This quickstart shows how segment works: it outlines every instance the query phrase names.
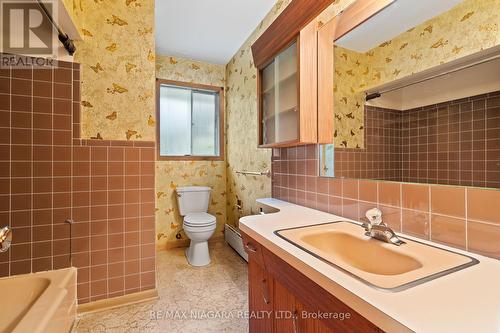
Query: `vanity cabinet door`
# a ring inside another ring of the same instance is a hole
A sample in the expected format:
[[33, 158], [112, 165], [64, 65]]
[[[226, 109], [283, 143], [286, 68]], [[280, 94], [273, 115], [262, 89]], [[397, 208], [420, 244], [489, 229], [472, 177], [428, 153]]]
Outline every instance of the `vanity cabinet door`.
[[295, 305], [296, 299], [295, 297], [289, 290], [276, 280], [274, 280], [274, 312], [275, 318], [274, 333], [286, 333], [291, 332], [295, 333], [297, 330], [297, 324], [298, 313]]
[[249, 294], [249, 308], [250, 312], [249, 325], [249, 329], [250, 333], [269, 333], [273, 332], [273, 322], [274, 318], [273, 309], [273, 281], [271, 277], [260, 264], [251, 257], [250, 256], [248, 264]]
[[278, 280], [274, 279], [274, 317], [275, 315], [274, 330], [275, 333], [331, 333], [334, 331], [310, 314], [314, 314], [314, 311], [307, 307], [291, 292], [282, 284]]
[[334, 332], [331, 328], [321, 321], [318, 320], [317, 323], [317, 333], [332, 333]]
[[[324, 332], [346, 332], [379, 333], [378, 328], [370, 322], [306, 276], [263, 246], [261, 246], [264, 261], [267, 271], [274, 279], [275, 289], [280, 283], [295, 299], [294, 310], [296, 310], [298, 316], [296, 320], [297, 333]], [[329, 318], [318, 319], [313, 314], [318, 312], [324, 314], [336, 313], [339, 314], [349, 314], [349, 319], [327, 319]], [[293, 326], [290, 332], [294, 333]], [[274, 297], [278, 297], [276, 293]], [[304, 315], [304, 313], [311, 315]]]
[[[315, 319], [316, 318], [309, 316], [313, 311], [305, 306], [305, 305], [298, 300], [296, 300], [295, 305], [295, 318], [294, 318], [296, 329], [297, 330], [293, 332], [299, 333], [306, 332], [317, 333], [319, 325], [319, 320]], [[322, 331], [325, 333], [330, 331]]]
[[299, 82], [297, 41], [296, 41], [275, 57], [272, 62], [260, 71], [259, 80], [260, 78], [260, 104], [261, 136], [260, 140], [262, 146], [270, 146], [287, 142], [298, 142], [299, 138], [299, 119], [298, 110], [299, 91], [298, 82]]

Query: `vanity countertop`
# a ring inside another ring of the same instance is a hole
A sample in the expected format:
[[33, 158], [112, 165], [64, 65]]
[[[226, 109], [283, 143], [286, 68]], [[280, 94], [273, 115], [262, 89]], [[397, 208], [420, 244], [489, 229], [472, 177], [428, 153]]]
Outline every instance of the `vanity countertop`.
[[239, 225], [240, 229], [310, 278], [319, 285], [386, 332], [397, 332], [412, 331], [420, 333], [500, 332], [500, 261], [490, 258], [404, 235], [404, 237], [471, 256], [479, 260], [478, 264], [400, 292], [392, 292], [377, 290], [367, 285], [300, 249], [274, 234], [275, 230], [343, 220], [353, 221], [342, 217], [271, 198], [256, 200], [261, 204], [279, 210], [275, 213], [242, 217]]

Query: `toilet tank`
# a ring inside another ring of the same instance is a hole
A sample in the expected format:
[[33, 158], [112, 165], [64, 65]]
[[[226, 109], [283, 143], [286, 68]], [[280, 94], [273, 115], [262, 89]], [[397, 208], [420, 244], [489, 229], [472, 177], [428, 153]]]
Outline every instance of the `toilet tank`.
[[207, 212], [208, 208], [211, 189], [210, 187], [194, 186], [189, 187], [179, 187], [176, 189], [178, 205], [179, 207], [180, 215], [184, 216], [190, 213]]

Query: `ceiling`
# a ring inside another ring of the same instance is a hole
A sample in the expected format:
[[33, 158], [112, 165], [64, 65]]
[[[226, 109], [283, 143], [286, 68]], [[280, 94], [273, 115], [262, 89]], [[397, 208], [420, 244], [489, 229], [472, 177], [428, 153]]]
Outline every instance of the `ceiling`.
[[156, 52], [160, 54], [187, 58], [211, 63], [222, 64], [228, 63], [231, 58], [274, 5], [275, 0], [156, 0], [155, 4], [156, 40]]
[[464, 0], [417, 0], [395, 0], [394, 2], [377, 14], [342, 37], [334, 43], [342, 47], [364, 53], [381, 44], [420, 24], [449, 10]]

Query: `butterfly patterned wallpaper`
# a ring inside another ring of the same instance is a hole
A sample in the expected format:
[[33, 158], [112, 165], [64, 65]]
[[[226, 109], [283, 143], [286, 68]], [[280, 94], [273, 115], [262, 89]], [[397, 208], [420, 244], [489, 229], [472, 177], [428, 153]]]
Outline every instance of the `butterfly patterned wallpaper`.
[[425, 22], [363, 54], [341, 48], [335, 47], [335, 84], [334, 88], [335, 130], [335, 147], [363, 147], [364, 143], [363, 135], [364, 109], [364, 91], [370, 87], [374, 87], [477, 52], [498, 45], [500, 41], [500, 0], [466, 0], [447, 12]]
[[213, 64], [176, 57], [160, 55], [157, 55], [156, 62], [156, 77], [170, 80], [195, 83], [223, 87], [225, 86], [225, 66], [223, 65]]
[[[214, 237], [223, 237], [224, 225], [226, 221], [226, 170], [224, 161], [156, 161], [156, 220], [157, 248], [173, 247], [180, 244], [187, 239], [182, 229], [182, 220], [177, 207], [175, 189], [180, 186], [208, 186], [212, 188], [211, 198], [208, 212], [217, 217], [217, 226]], [[200, 62], [176, 57], [157, 55], [156, 60], [156, 77], [164, 79], [202, 84], [223, 87], [225, 86], [225, 66]]]
[[[229, 222], [236, 224], [240, 216], [257, 213], [259, 208], [255, 200], [262, 197], [269, 197], [271, 193], [271, 179], [261, 176], [250, 176], [238, 175], [234, 172], [241, 170], [256, 171], [265, 171], [270, 169], [271, 163], [271, 149], [257, 149], [258, 138], [257, 109], [257, 85], [256, 80], [257, 70], [254, 65], [251, 50], [251, 46], [254, 42], [276, 18], [291, 1], [287, 0], [278, 0], [272, 9], [237, 52], [226, 66], [226, 120], [227, 126], [226, 139], [228, 143], [227, 148], [227, 186], [228, 206], [227, 213]], [[328, 7], [318, 19], [325, 23], [354, 0], [338, 0]], [[238, 198], [243, 203], [243, 209], [239, 212], [236, 206]]]
[[155, 140], [155, 103], [154, 99], [155, 89], [155, 53], [154, 30], [154, 0], [128, 0], [114, 1], [92, 0], [73, 0], [71, 4], [73, 14], [81, 17], [81, 34], [85, 40], [76, 42], [77, 51], [74, 60], [82, 64], [81, 107], [81, 138], [95, 138], [125, 140]]

